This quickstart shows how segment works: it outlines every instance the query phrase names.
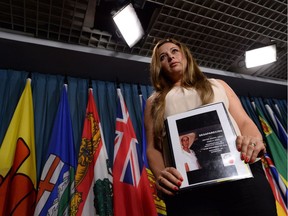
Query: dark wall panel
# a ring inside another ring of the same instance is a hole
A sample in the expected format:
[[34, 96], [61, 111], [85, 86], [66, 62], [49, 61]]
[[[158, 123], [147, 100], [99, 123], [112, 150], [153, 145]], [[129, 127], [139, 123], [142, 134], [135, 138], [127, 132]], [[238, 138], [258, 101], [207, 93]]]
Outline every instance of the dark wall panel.
[[[5, 69], [24, 70], [22, 71], [33, 72], [66, 75], [83, 78], [108, 81], [117, 81], [127, 83], [146, 84], [150, 84], [149, 69], [149, 63], [147, 63], [119, 58], [70, 50], [23, 42], [4, 39], [0, 39], [0, 68]], [[287, 85], [276, 84], [269, 82], [265, 82], [215, 74], [207, 74], [208, 76], [215, 78], [222, 79], [228, 83], [239, 96], [250, 96], [270, 98], [287, 99]]]

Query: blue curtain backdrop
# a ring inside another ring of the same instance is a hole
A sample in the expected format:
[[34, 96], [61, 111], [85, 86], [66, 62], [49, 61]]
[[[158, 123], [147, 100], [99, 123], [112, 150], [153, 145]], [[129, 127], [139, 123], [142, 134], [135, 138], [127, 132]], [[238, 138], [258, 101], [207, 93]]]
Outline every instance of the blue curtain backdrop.
[[[65, 77], [58, 75], [51, 75], [36, 73], [28, 74], [28, 72], [8, 70], [0, 70], [0, 125], [0, 144], [2, 142], [19, 99], [25, 86], [27, 77], [31, 76], [32, 82], [31, 81], [34, 107], [35, 135], [35, 140], [37, 160], [37, 174], [39, 179], [44, 164], [50, 136], [60, 97], [61, 90], [65, 81]], [[113, 154], [116, 114], [116, 106], [117, 96], [116, 91], [117, 87], [116, 83], [102, 81], [92, 80], [92, 84], [93, 92], [101, 122], [108, 154], [111, 164], [113, 164]], [[89, 80], [71, 77], [67, 76], [68, 90], [68, 98], [71, 114], [74, 135], [74, 139], [77, 155], [81, 141], [82, 132], [87, 102], [89, 84]], [[119, 85], [122, 91], [135, 131], [138, 141], [142, 141], [141, 114], [141, 107], [138, 92], [140, 87], [143, 96], [146, 100], [153, 90], [151, 86], [121, 83]]]
[[[32, 83], [32, 90], [34, 107], [35, 129], [35, 137], [37, 160], [37, 169], [38, 179], [45, 162], [45, 158], [48, 147], [49, 140], [60, 97], [61, 90], [65, 80], [65, 76], [35, 73], [29, 74], [23, 71], [4, 70], [0, 70], [0, 125], [0, 146], [3, 139], [19, 99], [25, 86], [26, 80], [31, 75]], [[92, 86], [96, 103], [102, 126], [108, 154], [111, 164], [113, 164], [113, 153], [116, 114], [116, 107], [117, 95], [116, 90], [118, 85], [113, 82], [109, 82], [92, 80]], [[76, 151], [78, 155], [78, 152], [81, 141], [82, 130], [88, 96], [89, 80], [71, 77], [67, 76], [68, 90], [68, 97], [71, 113]], [[121, 88], [139, 143], [142, 139], [141, 106], [139, 96], [139, 86], [145, 101], [152, 92], [151, 86], [122, 83], [118, 84]], [[257, 105], [267, 117], [272, 126], [271, 120], [265, 108], [265, 104], [269, 104], [280, 120], [287, 131], [287, 100], [281, 100], [265, 98], [252, 98]], [[248, 97], [240, 97], [242, 104], [261, 131], [261, 126], [252, 106]], [[280, 111], [280, 114], [276, 109], [276, 105]]]

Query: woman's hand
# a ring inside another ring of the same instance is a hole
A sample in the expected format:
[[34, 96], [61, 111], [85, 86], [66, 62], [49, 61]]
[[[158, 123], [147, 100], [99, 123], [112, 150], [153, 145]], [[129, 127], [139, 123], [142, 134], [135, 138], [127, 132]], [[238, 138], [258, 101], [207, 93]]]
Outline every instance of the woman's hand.
[[177, 169], [173, 167], [166, 167], [165, 169], [161, 171], [159, 176], [157, 177], [156, 186], [158, 192], [167, 194], [168, 195], [173, 195], [178, 191], [180, 186], [181, 186], [183, 179], [181, 175]]
[[251, 163], [255, 162], [256, 158], [259, 157], [264, 156], [262, 155], [266, 152], [266, 148], [262, 140], [258, 139], [254, 137], [246, 136], [237, 136], [236, 142], [236, 146], [239, 152], [241, 152], [241, 160], [244, 160], [246, 164], [247, 163]]

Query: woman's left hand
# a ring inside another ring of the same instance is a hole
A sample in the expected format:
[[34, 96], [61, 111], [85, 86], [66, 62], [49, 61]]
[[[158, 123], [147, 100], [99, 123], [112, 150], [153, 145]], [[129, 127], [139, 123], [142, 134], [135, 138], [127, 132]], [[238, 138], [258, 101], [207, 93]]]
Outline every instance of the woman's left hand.
[[266, 148], [262, 140], [258, 139], [254, 137], [246, 136], [237, 136], [236, 142], [236, 146], [239, 152], [241, 152], [241, 160], [244, 160], [246, 164], [247, 163], [251, 163], [255, 162], [256, 158], [259, 157], [264, 156], [262, 155], [266, 152]]

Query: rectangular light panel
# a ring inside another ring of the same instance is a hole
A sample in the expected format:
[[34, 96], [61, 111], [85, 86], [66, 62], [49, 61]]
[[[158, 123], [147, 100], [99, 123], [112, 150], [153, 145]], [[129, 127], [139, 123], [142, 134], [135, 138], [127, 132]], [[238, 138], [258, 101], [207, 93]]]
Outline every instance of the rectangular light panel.
[[119, 11], [113, 16], [113, 19], [118, 28], [126, 42], [130, 48], [133, 46], [143, 37], [144, 33], [142, 26], [134, 9], [131, 3], [130, 3]]
[[246, 51], [245, 55], [245, 59], [246, 67], [249, 68], [263, 65], [277, 61], [276, 60], [276, 45], [271, 45], [269, 46], [268, 46], [252, 50], [248, 51]]

